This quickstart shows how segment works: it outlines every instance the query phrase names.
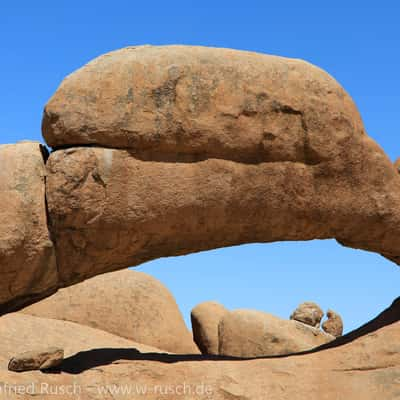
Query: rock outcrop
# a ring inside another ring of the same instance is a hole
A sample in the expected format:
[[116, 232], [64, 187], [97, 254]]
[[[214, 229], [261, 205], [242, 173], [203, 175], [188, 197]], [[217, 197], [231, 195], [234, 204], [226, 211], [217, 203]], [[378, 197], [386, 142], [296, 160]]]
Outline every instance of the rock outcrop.
[[291, 313], [290, 319], [298, 321], [311, 326], [315, 328], [319, 328], [321, 320], [325, 314], [320, 307], [316, 303], [312, 302], [305, 302], [300, 304], [292, 314]]
[[285, 355], [296, 353], [309, 350], [334, 340], [334, 337], [314, 328], [297, 321], [291, 320], [284, 320], [270, 314], [259, 311], [239, 309], [225, 314], [220, 321], [219, 326], [219, 355], [238, 357], [255, 357]]
[[0, 290], [0, 314], [23, 306], [56, 291], [58, 283], [58, 279], [55, 254], [54, 248], [48, 231], [45, 202], [45, 162], [44, 158], [46, 150], [37, 142], [22, 142], [12, 145], [0, 145]]
[[328, 310], [327, 313], [327, 318], [328, 318], [322, 325], [322, 329], [327, 333], [336, 337], [342, 336], [343, 332], [343, 322], [341, 317], [339, 314], [332, 310]]
[[[320, 69], [301, 61], [231, 50], [170, 46], [129, 48], [100, 57], [66, 78], [46, 107], [43, 123], [43, 133], [49, 145], [58, 149], [49, 158], [47, 192], [52, 232], [56, 240], [61, 284], [66, 286], [97, 274], [141, 263], [151, 259], [243, 243], [335, 238], [345, 245], [379, 252], [396, 262], [400, 241], [400, 179], [391, 162], [379, 147], [366, 135], [357, 108], [337, 82]], [[105, 146], [90, 148], [78, 145]]]
[[218, 327], [221, 319], [228, 311], [224, 306], [217, 302], [213, 301], [208, 301], [198, 304], [191, 312], [191, 320], [194, 340], [202, 353], [206, 355], [219, 355], [219, 348]]
[[174, 298], [170, 291], [159, 281], [146, 273], [130, 270], [124, 270], [99, 276], [71, 287], [60, 290], [52, 296], [26, 308], [22, 312], [35, 316], [70, 321], [106, 331], [133, 341], [151, 346], [174, 353], [194, 354], [199, 352], [185, 323]]
[[[392, 163], [377, 144], [366, 135], [360, 116], [352, 100], [335, 80], [322, 70], [303, 61], [224, 49], [177, 46], [154, 47], [146, 46], [119, 50], [100, 57], [66, 78], [46, 107], [43, 120], [43, 136], [55, 150], [48, 159], [46, 188], [50, 231], [56, 247], [57, 269], [47, 231], [43, 228], [43, 239], [33, 240], [33, 249], [26, 249], [29, 239], [21, 246], [21, 233], [5, 227], [1, 235], [12, 249], [1, 250], [4, 288], [0, 305], [3, 313], [48, 295], [60, 287], [68, 286], [99, 274], [136, 265], [155, 258], [245, 243], [336, 238], [343, 245], [377, 252], [400, 264], [400, 177]], [[17, 192], [24, 186], [13, 184], [13, 172], [19, 168], [10, 163], [0, 178], [4, 187], [4, 220], [27, 221], [35, 213], [23, 214]], [[39, 191], [34, 197], [39, 203], [40, 220], [34, 226], [45, 226], [44, 195]], [[27, 268], [20, 269], [21, 262], [44, 252], [41, 262], [26, 262]], [[37, 170], [39, 189], [43, 190], [43, 162]], [[42, 262], [46, 262], [46, 268], [34, 267]], [[21, 179], [27, 172], [21, 171], [16, 179]]]
[[61, 364], [64, 358], [64, 350], [56, 347], [48, 347], [48, 348], [37, 350], [31, 350], [17, 355], [13, 357], [10, 361], [8, 365], [8, 370], [16, 372], [22, 372], [36, 370], [44, 370], [57, 367]]
[[[138, 349], [145, 352], [162, 352], [154, 347], [134, 342], [113, 334], [97, 329], [71, 322], [48, 318], [36, 317], [18, 312], [8, 314], [0, 317], [0, 370], [7, 370], [9, 361], [14, 357], [16, 352], [21, 353], [29, 352], [35, 349], [42, 348], [44, 344], [48, 347], [62, 348], [64, 351], [64, 357], [67, 359], [81, 352], [89, 352], [96, 349]], [[9, 382], [13, 382], [12, 378]]]
[[[18, 384], [40, 394], [37, 398], [59, 399], [82, 398], [89, 399], [127, 398], [121, 391], [131, 390], [129, 397], [142, 397], [148, 399], [207, 398], [216, 400], [239, 399], [245, 400], [266, 398], [284, 400], [331, 400], [344, 399], [361, 400], [396, 399], [399, 395], [400, 371], [400, 345], [399, 300], [378, 318], [356, 331], [326, 345], [326, 349], [302, 355], [244, 360], [220, 358], [217, 362], [214, 357], [208, 360], [201, 356], [178, 356], [170, 354], [161, 354], [124, 340], [131, 344], [124, 348], [109, 339], [104, 343], [94, 340], [97, 335], [92, 333], [87, 336], [87, 344], [92, 339], [92, 350], [75, 354], [65, 359], [58, 374], [43, 374], [37, 371], [19, 374], [6, 371], [7, 364], [0, 361], [0, 382], [9, 383], [7, 400], [31, 399], [31, 394], [16, 394], [11, 390]], [[45, 390], [61, 388], [66, 388], [70, 391], [67, 395], [45, 394]], [[12, 336], [8, 329], [2, 330], [2, 320], [6, 321], [11, 319], [9, 315], [0, 318], [0, 338], [5, 332]], [[79, 341], [82, 336], [66, 332], [65, 337], [71, 334], [70, 343]], [[29, 341], [35, 336], [30, 332], [27, 336]], [[54, 323], [78, 325], [60, 321]], [[93, 328], [81, 327], [94, 332]], [[20, 313], [19, 318], [28, 318]], [[4, 347], [1, 339], [0, 346]]]

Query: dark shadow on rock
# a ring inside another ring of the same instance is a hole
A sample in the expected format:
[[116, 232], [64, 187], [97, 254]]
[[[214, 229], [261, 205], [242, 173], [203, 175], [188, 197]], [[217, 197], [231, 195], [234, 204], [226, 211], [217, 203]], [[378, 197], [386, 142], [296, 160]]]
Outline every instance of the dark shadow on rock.
[[[194, 361], [233, 361], [250, 360], [256, 358], [244, 358], [217, 356], [158, 353], [141, 353], [138, 349], [120, 348], [101, 348], [78, 353], [68, 358], [64, 359], [63, 363], [55, 370], [47, 370], [46, 373], [56, 373], [63, 372], [73, 374], [78, 374], [90, 369], [111, 364], [118, 361], [155, 361], [165, 363], [187, 362]], [[400, 297], [394, 301], [390, 307], [385, 310], [374, 319], [355, 330], [331, 342], [310, 350], [294, 354], [275, 356], [271, 356], [257, 357], [257, 359], [267, 359], [291, 357], [313, 353], [337, 347], [351, 342], [361, 337], [400, 320]]]

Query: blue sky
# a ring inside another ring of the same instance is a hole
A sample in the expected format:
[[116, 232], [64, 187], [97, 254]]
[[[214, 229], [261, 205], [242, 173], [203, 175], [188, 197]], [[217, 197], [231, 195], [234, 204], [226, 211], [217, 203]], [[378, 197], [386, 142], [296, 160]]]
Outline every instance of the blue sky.
[[[392, 160], [400, 156], [400, 143], [398, 139], [400, 94], [400, 30], [399, 26], [400, 6], [396, 1], [373, 2], [369, 1], [301, 2], [288, 0], [284, 2], [256, 1], [238, 2], [232, 1], [101, 1], [17, 1], [1, 1], [0, 8], [0, 143], [11, 143], [23, 139], [41, 140], [40, 125], [43, 106], [65, 76], [96, 56], [111, 50], [133, 44], [193, 44], [236, 48], [305, 59], [325, 69], [343, 85], [358, 105], [368, 133], [384, 148]], [[192, 307], [199, 302], [212, 299], [218, 300], [231, 308], [255, 308], [286, 317], [302, 300], [316, 300], [324, 309], [331, 307], [342, 314], [347, 330], [353, 329], [378, 313], [398, 295], [400, 272], [396, 266], [375, 254], [343, 248], [332, 240], [294, 243], [255, 244], [154, 261], [143, 265], [138, 269], [152, 274], [162, 280], [174, 293], [187, 321]]]

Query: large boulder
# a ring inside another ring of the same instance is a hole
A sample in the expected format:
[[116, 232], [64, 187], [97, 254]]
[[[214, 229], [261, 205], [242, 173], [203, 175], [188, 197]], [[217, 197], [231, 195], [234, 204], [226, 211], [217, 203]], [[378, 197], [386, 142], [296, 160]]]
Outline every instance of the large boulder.
[[45, 161], [46, 151], [38, 142], [21, 142], [13, 145], [0, 145], [0, 290], [0, 314], [6, 311], [10, 311], [48, 295], [57, 289], [58, 279], [54, 247], [48, 231], [45, 202]]
[[[36, 398], [63, 399], [80, 398], [97, 400], [114, 398], [119, 399], [141, 397], [148, 399], [207, 398], [216, 400], [239, 399], [246, 400], [257, 399], [302, 400], [333, 400], [342, 399], [361, 400], [396, 399], [399, 395], [400, 373], [400, 342], [399, 301], [379, 318], [357, 331], [328, 344], [325, 350], [302, 355], [256, 359], [241, 361], [222, 358], [218, 361], [205, 359], [201, 356], [181, 356], [162, 354], [128, 343], [123, 346], [112, 343], [110, 338], [103, 343], [94, 341], [90, 351], [79, 353], [65, 360], [59, 374], [43, 374], [37, 371], [20, 374], [8, 372], [6, 363], [0, 363], [0, 381], [10, 385], [8, 400], [32, 399], [31, 393], [17, 394], [12, 391], [16, 384], [37, 394]], [[61, 387], [69, 391], [65, 394], [45, 394], [49, 389], [56, 390]], [[78, 340], [81, 336], [68, 331], [71, 335], [71, 342]], [[88, 343], [97, 335], [93, 333], [87, 336]], [[38, 338], [31, 331], [26, 338]], [[54, 321], [61, 324], [68, 324], [61, 321]], [[138, 348], [140, 353], [131, 349]]]
[[219, 355], [219, 349], [218, 326], [221, 319], [228, 311], [224, 306], [217, 302], [213, 301], [208, 301], [198, 304], [191, 312], [191, 320], [194, 340], [202, 353], [202, 354], [215, 355]]
[[264, 312], [252, 310], [239, 309], [230, 312], [221, 318], [219, 325], [219, 354], [224, 356], [245, 357], [254, 357], [284, 355], [296, 353], [314, 348], [334, 340], [334, 337], [315, 328], [294, 320], [284, 320], [270, 314]]
[[162, 161], [196, 161], [212, 158], [255, 164], [263, 162], [295, 162], [307, 165], [317, 165], [340, 154], [340, 149], [355, 137], [364, 135], [363, 125], [354, 103], [337, 82], [321, 69], [301, 60], [227, 49], [183, 46], [140, 46], [121, 49], [97, 58], [66, 78], [45, 107], [42, 126], [43, 135], [48, 145], [56, 148], [92, 144], [109, 148], [130, 149], [137, 157]]
[[146, 273], [129, 270], [124, 270], [99, 276], [71, 287], [60, 290], [52, 296], [26, 308], [21, 312], [35, 316], [70, 321], [106, 331], [139, 343], [145, 344], [174, 353], [195, 353], [199, 352], [185, 323], [174, 298], [170, 291], [159, 281]]

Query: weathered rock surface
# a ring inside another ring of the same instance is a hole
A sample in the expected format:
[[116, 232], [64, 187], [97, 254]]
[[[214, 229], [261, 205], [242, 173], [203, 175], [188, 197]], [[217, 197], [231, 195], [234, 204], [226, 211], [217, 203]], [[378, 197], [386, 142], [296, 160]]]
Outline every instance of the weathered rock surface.
[[218, 158], [248, 163], [273, 162], [300, 162], [310, 166], [340, 153], [341, 142], [351, 135], [363, 135], [362, 122], [352, 101], [336, 81], [322, 70], [304, 61], [237, 50], [183, 46], [140, 46], [126, 48], [109, 53], [97, 58], [66, 78], [46, 106], [43, 119], [43, 135], [49, 145], [53, 147], [94, 144], [105, 147], [131, 149], [140, 156], [154, 160], [158, 158], [162, 160]]
[[71, 287], [60, 290], [52, 296], [26, 308], [21, 312], [40, 317], [51, 318], [70, 321], [100, 329], [139, 343], [145, 344], [174, 353], [195, 353], [199, 352], [185, 323], [174, 298], [170, 291], [159, 281], [146, 273], [129, 270], [124, 270], [99, 276]]
[[109, 348], [120, 349], [138, 348], [146, 352], [161, 352], [154, 347], [140, 344], [110, 333], [97, 329], [71, 322], [47, 318], [36, 317], [18, 312], [8, 314], [0, 317], [0, 370], [7, 370], [9, 360], [15, 356], [16, 350], [20, 353], [29, 352], [35, 349], [43, 348], [44, 343], [46, 347], [62, 348], [64, 351], [64, 357], [68, 358], [80, 352], [87, 352], [93, 349], [105, 349]]
[[[240, 399], [245, 400], [279, 400], [331, 400], [344, 399], [361, 400], [396, 399], [400, 394], [400, 346], [399, 301], [379, 318], [354, 333], [340, 338], [341, 346], [334, 348], [335, 342], [329, 343], [326, 350], [301, 355], [240, 361], [224, 359], [216, 360], [203, 360], [204, 356], [181, 356], [160, 354], [139, 348], [141, 353], [126, 349], [99, 349], [77, 354], [64, 361], [60, 374], [43, 374], [37, 371], [19, 374], [0, 369], [0, 381], [27, 386], [39, 394], [50, 387], [54, 389], [64, 387], [70, 390], [71, 395], [50, 394], [40, 397], [52, 400], [67, 398], [98, 399], [119, 399], [141, 397], [148, 399], [207, 398], [203, 393], [209, 393], [208, 397], [214, 400]], [[6, 399], [31, 399], [31, 395], [17, 395], [12, 392]], [[131, 390], [131, 395], [122, 394], [120, 389]]]
[[44, 370], [55, 367], [59, 366], [62, 362], [64, 358], [64, 350], [56, 347], [48, 347], [48, 348], [37, 350], [31, 350], [17, 355], [13, 357], [10, 361], [8, 365], [8, 370], [16, 372], [22, 372], [34, 370]]
[[290, 319], [298, 321], [319, 329], [321, 320], [324, 315], [324, 313], [320, 307], [316, 303], [312, 302], [304, 302], [297, 307], [295, 311], [291, 314]]
[[284, 320], [270, 314], [259, 311], [239, 309], [226, 314], [221, 319], [219, 325], [219, 355], [238, 357], [254, 357], [284, 355], [296, 353], [314, 348], [334, 340], [334, 337], [314, 328], [297, 321], [291, 320]]
[[0, 314], [17, 308], [26, 303], [32, 302], [55, 291], [57, 287], [57, 270], [53, 245], [50, 239], [47, 224], [45, 202], [45, 166], [42, 151], [45, 151], [38, 142], [22, 142], [14, 145], [0, 145], [0, 289]]
[[68, 285], [100, 273], [133, 265], [155, 258], [244, 243], [335, 238], [344, 245], [379, 252], [396, 262], [400, 245], [400, 177], [384, 153], [366, 134], [356, 107], [337, 82], [320, 69], [301, 61], [231, 50], [176, 46], [123, 49], [98, 58], [67, 78], [47, 105], [43, 122], [43, 133], [49, 144], [56, 147], [93, 144], [121, 149], [76, 147], [54, 152], [49, 158], [47, 191], [52, 230], [57, 243], [61, 284]]
[[[233, 50], [178, 46], [148, 47], [121, 49], [101, 57], [69, 76], [46, 106], [43, 122], [43, 133], [49, 144], [58, 148], [64, 146], [72, 148], [56, 151], [49, 157], [47, 191], [52, 235], [55, 239], [60, 277], [57, 284], [51, 244], [44, 229], [44, 240], [33, 240], [33, 249], [26, 249], [29, 239], [22, 246], [23, 229], [14, 230], [3, 224], [1, 257], [4, 274], [1, 309], [6, 312], [53, 292], [57, 286], [67, 286], [92, 276], [138, 264], [156, 258], [245, 243], [334, 238], [346, 246], [377, 252], [400, 264], [400, 177], [392, 163], [377, 144], [367, 136], [355, 105], [338, 83], [322, 70], [302, 61]], [[16, 220], [21, 228], [32, 213], [25, 214], [11, 174], [17, 166], [2, 171], [3, 186], [4, 220]], [[43, 196], [34, 195], [41, 203], [39, 228], [45, 220]], [[37, 253], [47, 255], [40, 258], [48, 267], [41, 268], [33, 256]], [[78, 144], [120, 148], [78, 148]], [[27, 173], [21, 171], [15, 180]]]
[[191, 320], [194, 340], [202, 353], [203, 354], [214, 355], [218, 355], [219, 347], [218, 330], [218, 326], [221, 319], [228, 311], [224, 306], [217, 302], [213, 301], [209, 301], [198, 304], [191, 312]]
[[[264, 163], [253, 165], [213, 159], [190, 163], [175, 163], [138, 160], [129, 151], [95, 148], [73, 148], [52, 153], [48, 162], [47, 194], [53, 234], [56, 239], [61, 285], [68, 285], [100, 273], [136, 265], [158, 257], [180, 255], [196, 251], [244, 243], [336, 237], [343, 243], [376, 251], [395, 251], [395, 245], [400, 238], [395, 232], [398, 226], [400, 178], [390, 163], [385, 171], [383, 153], [368, 146], [354, 154], [354, 160], [340, 167], [336, 159], [330, 165], [310, 167], [300, 163]], [[371, 172], [364, 176], [364, 170], [371, 168]], [[366, 167], [359, 170], [358, 165]]]
[[332, 335], [336, 337], [342, 336], [343, 332], [343, 322], [341, 317], [339, 314], [332, 310], [328, 310], [327, 312], [327, 316], [328, 318], [322, 325], [323, 330], [327, 333]]

